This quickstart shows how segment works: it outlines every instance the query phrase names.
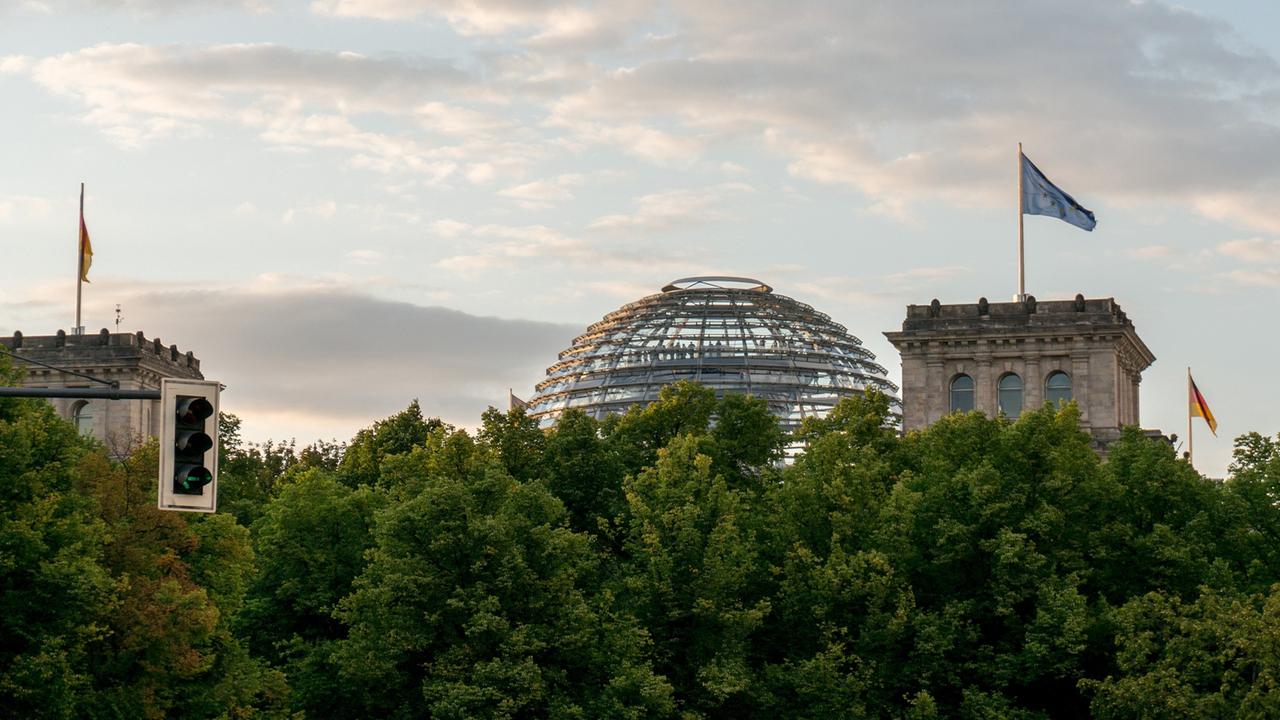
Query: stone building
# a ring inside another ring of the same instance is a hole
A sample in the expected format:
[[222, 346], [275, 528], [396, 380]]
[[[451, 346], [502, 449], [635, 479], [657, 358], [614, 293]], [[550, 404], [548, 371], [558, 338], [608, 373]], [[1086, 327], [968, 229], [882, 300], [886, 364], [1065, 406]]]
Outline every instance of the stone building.
[[[162, 378], [203, 379], [199, 360], [189, 351], [182, 354], [175, 345], [164, 346], [159, 338], [146, 339], [143, 333], [112, 333], [103, 328], [98, 334], [69, 336], [63, 331], [47, 336], [24, 336], [18, 331], [11, 337], [0, 337], [0, 344], [17, 356], [14, 363], [24, 371], [22, 386], [45, 388], [107, 388], [102, 384], [23, 360], [30, 359], [118, 383], [121, 390], [159, 390]], [[50, 399], [58, 414], [74, 423], [83, 433], [93, 435], [112, 449], [125, 451], [147, 436], [157, 436], [160, 431], [159, 400], [114, 400]]]
[[1016, 417], [1025, 408], [1038, 408], [1044, 403], [1075, 399], [1080, 409], [1082, 426], [1101, 446], [1117, 438], [1122, 427], [1139, 423], [1139, 386], [1142, 372], [1156, 360], [1114, 298], [1088, 299], [1078, 294], [1074, 300], [1037, 302], [1031, 295], [1021, 302], [950, 304], [909, 305], [901, 331], [884, 333], [902, 355], [903, 430], [922, 429], [950, 412], [973, 410]]

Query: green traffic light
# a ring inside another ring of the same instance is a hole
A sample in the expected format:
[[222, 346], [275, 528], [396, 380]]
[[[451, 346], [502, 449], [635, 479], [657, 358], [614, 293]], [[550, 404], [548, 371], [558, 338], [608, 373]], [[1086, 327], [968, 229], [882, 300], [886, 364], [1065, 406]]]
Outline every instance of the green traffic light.
[[213, 481], [212, 473], [206, 467], [194, 465], [183, 465], [175, 468], [174, 489], [175, 494], [188, 494], [199, 495], [203, 494], [203, 487]]

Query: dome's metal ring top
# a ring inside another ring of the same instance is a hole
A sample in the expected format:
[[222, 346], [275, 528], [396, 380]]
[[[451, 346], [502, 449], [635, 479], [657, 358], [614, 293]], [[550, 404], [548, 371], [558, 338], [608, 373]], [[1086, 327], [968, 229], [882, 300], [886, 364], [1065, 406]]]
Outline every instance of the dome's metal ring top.
[[568, 408], [578, 408], [598, 418], [656, 400], [661, 387], [682, 380], [698, 382], [720, 394], [748, 393], [765, 400], [784, 428], [794, 431], [805, 417], [823, 415], [843, 398], [873, 387], [893, 396], [898, 390], [869, 351], [840, 324], [806, 304], [773, 292], [768, 285], [750, 278], [707, 276], [675, 280], [658, 293], [627, 304], [590, 326], [552, 363], [529, 405], [529, 414], [549, 426]]
[[702, 289], [744, 289], [758, 292], [771, 293], [774, 288], [758, 280], [751, 278], [731, 276], [696, 276], [673, 280], [661, 289], [663, 293], [681, 290]]

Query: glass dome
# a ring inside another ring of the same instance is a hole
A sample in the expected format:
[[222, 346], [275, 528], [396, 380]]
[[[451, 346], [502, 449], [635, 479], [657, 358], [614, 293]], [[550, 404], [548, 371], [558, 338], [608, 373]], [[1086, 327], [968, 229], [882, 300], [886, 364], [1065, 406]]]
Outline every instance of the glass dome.
[[785, 430], [796, 430], [804, 417], [825, 415], [842, 397], [858, 394], [870, 386], [896, 398], [897, 387], [886, 378], [886, 371], [847, 329], [805, 303], [774, 293], [770, 286], [750, 278], [707, 276], [674, 280], [657, 293], [626, 305], [591, 326], [551, 365], [527, 407], [530, 415], [549, 427], [566, 408], [578, 408], [597, 418], [656, 400], [662, 387], [683, 380], [697, 382], [722, 394], [742, 393], [765, 399]]

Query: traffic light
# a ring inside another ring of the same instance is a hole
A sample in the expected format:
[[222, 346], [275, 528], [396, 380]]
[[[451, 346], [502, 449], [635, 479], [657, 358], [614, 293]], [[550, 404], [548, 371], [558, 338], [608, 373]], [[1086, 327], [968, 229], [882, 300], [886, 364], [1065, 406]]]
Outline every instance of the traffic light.
[[161, 421], [158, 507], [163, 510], [215, 512], [217, 484], [217, 438], [219, 383], [215, 381], [180, 380], [167, 378], [162, 380], [160, 405]]

